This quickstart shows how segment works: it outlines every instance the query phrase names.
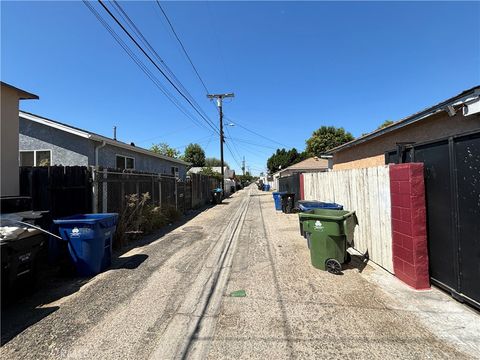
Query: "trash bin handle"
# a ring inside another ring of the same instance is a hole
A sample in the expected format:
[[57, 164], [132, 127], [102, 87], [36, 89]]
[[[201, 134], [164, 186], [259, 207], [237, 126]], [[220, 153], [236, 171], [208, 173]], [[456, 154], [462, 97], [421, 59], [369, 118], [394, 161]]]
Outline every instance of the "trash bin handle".
[[[321, 218], [328, 220], [339, 221], [344, 220], [351, 216], [356, 216], [355, 213], [356, 213], [354, 210], [343, 215], [338, 216], [326, 215], [321, 215]], [[305, 216], [299, 217], [303, 220], [317, 220], [319, 219], [319, 215], [311, 214], [306, 215], [308, 216]], [[311, 217], [307, 215], [313, 215]]]

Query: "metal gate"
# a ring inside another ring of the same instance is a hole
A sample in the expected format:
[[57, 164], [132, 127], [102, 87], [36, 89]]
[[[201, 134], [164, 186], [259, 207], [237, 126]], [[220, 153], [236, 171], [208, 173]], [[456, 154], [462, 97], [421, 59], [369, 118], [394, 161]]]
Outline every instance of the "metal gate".
[[423, 144], [416, 144], [406, 147], [401, 151], [393, 151], [386, 154], [386, 162], [423, 162], [425, 167], [425, 185], [427, 209], [427, 226], [430, 269], [430, 276], [433, 283], [451, 292], [452, 296], [462, 301], [468, 302], [476, 307], [480, 307], [480, 131], [452, 137], [444, 140]]

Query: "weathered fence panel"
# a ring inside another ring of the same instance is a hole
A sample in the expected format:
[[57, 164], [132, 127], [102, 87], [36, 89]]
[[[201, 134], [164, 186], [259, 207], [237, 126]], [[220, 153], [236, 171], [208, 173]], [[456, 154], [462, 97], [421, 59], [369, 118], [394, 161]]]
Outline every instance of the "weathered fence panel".
[[191, 200], [192, 208], [198, 208], [204, 206], [210, 202], [211, 194], [211, 190], [215, 189], [220, 185], [218, 180], [212, 177], [207, 176], [200, 174], [190, 174], [191, 186], [191, 192], [192, 196]]
[[52, 166], [48, 167], [20, 167], [20, 194], [23, 196], [31, 196], [34, 210], [49, 210], [52, 217], [57, 218], [82, 213], [88, 213], [92, 211], [92, 200], [91, 174], [89, 167], [73, 166]]
[[368, 253], [370, 259], [389, 271], [393, 273], [392, 250], [390, 189], [389, 170], [388, 166], [380, 166], [371, 168], [346, 170], [320, 173], [304, 173], [304, 195], [306, 200], [317, 200], [342, 204], [346, 210], [355, 210], [359, 224], [355, 231], [355, 248], [362, 253]]
[[297, 173], [292, 175], [284, 177], [279, 178], [279, 190], [277, 191], [283, 192], [287, 192], [294, 193], [295, 195], [295, 204], [297, 204], [300, 199], [300, 175], [301, 174]]

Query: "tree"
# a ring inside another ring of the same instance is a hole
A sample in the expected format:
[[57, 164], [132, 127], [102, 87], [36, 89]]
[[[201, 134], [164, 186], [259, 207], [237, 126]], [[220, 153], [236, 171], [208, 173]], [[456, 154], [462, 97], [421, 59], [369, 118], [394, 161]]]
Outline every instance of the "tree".
[[246, 184], [252, 182], [253, 178], [253, 177], [248, 171], [244, 174], [246, 175], [240, 175], [237, 177], [240, 182], [245, 185]]
[[[221, 160], [214, 157], [210, 157], [205, 159], [205, 166], [208, 167], [220, 167], [221, 165]], [[228, 167], [229, 167], [228, 163], [224, 161], [224, 165]]]
[[191, 143], [186, 147], [183, 158], [184, 161], [192, 163], [193, 168], [194, 167], [201, 167], [205, 166], [205, 153], [204, 151], [199, 144], [193, 143]]
[[330, 149], [341, 145], [354, 139], [353, 135], [350, 133], [345, 131], [344, 128], [337, 128], [333, 126], [323, 126], [313, 132], [312, 135], [306, 142], [307, 147], [306, 150], [309, 156], [319, 156], [323, 154]]
[[377, 127], [377, 130], [380, 129], [384, 128], [394, 123], [394, 121], [390, 120], [385, 120], [381, 125]]
[[170, 147], [167, 143], [160, 143], [156, 144], [153, 144], [150, 149], [151, 151], [156, 153], [162, 155], [174, 158], [178, 158], [180, 154], [180, 152], [179, 151], [175, 149]]
[[200, 174], [207, 176], [213, 177], [220, 181], [222, 180], [222, 176], [221, 173], [217, 172], [212, 169], [212, 167], [206, 166], [207, 167], [203, 167], [199, 173]]
[[304, 152], [300, 153], [295, 149], [297, 148], [293, 148], [289, 150], [283, 149], [277, 149], [275, 154], [272, 155], [267, 161], [267, 167], [270, 173], [274, 173], [280, 170], [280, 169], [284, 169], [305, 159], [306, 155]]

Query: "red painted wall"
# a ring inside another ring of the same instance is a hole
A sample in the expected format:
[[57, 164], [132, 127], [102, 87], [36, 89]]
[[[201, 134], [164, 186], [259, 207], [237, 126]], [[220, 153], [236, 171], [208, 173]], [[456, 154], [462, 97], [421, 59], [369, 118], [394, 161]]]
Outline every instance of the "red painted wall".
[[301, 173], [299, 179], [300, 177], [300, 189], [299, 200], [304, 200], [304, 175], [305, 174]]
[[391, 208], [392, 216], [393, 263], [395, 275], [401, 280], [415, 289], [425, 289], [430, 287], [427, 239], [424, 175], [423, 163], [393, 164], [390, 168]]

